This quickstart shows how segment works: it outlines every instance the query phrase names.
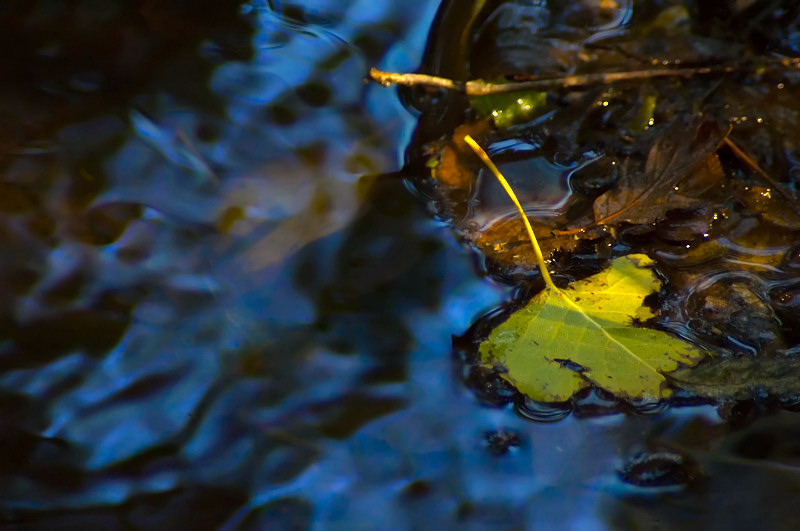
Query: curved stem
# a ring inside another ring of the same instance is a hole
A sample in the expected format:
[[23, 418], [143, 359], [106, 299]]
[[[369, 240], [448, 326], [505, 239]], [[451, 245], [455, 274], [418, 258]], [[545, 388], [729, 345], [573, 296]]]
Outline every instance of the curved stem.
[[547, 268], [542, 252], [527, 216], [516, 195], [507, 181], [488, 155], [469, 134], [464, 137], [465, 142], [469, 145], [500, 183], [513, 202], [520, 214], [529, 236], [531, 242], [533, 246], [539, 269], [547, 287], [556, 291], [559, 291], [552, 279]]

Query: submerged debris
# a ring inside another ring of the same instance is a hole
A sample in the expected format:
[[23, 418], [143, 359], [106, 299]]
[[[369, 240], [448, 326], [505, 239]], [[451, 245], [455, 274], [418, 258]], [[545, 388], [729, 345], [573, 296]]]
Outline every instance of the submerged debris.
[[[796, 51], [788, 30], [774, 25], [769, 2], [738, 3], [725, 13], [671, 1], [638, 3], [576, 4], [564, 7], [498, 2], [471, 19], [472, 36], [456, 51], [437, 43], [425, 58], [422, 75], [461, 72], [452, 84], [429, 78], [371, 72], [378, 81], [423, 85], [430, 81], [455, 92], [439, 97], [439, 104], [424, 111], [408, 153], [407, 170], [413, 184], [438, 217], [449, 221], [462, 242], [477, 253], [480, 272], [527, 287], [519, 292], [531, 295], [540, 275], [522, 221], [509, 204], [498, 199], [500, 190], [461, 141], [465, 134], [474, 135], [514, 186], [556, 280], [562, 284], [592, 276], [622, 254], [642, 253], [651, 257], [664, 286], [651, 300], [655, 316], [651, 323], [712, 352], [696, 369], [683, 368], [671, 382], [685, 402], [689, 396], [711, 401], [767, 394], [791, 396], [800, 392], [781, 376], [781, 367], [791, 374], [798, 341], [795, 293], [800, 271], [796, 242], [800, 234], [800, 147], [794, 137], [800, 113]], [[466, 363], [481, 364], [477, 347], [489, 334], [487, 327], [475, 326]], [[722, 384], [713, 376], [716, 372], [735, 375]], [[784, 16], [800, 20], [800, 5]], [[551, 359], [574, 361], [560, 352], [552, 352]], [[453, 66], [444, 55], [467, 62]]]
[[618, 474], [621, 480], [631, 485], [646, 488], [670, 488], [683, 487], [695, 481], [700, 476], [698, 466], [688, 458], [678, 453], [663, 451], [658, 452], [643, 452], [633, 456], [619, 469]]

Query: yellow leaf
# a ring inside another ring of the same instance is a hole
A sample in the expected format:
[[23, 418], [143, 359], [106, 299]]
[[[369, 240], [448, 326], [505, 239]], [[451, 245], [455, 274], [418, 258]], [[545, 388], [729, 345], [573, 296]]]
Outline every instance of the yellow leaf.
[[483, 363], [504, 368], [504, 377], [520, 391], [536, 401], [561, 402], [570, 399], [574, 393], [591, 384], [622, 397], [635, 400], [656, 400], [667, 397], [670, 392], [663, 374], [699, 362], [705, 355], [705, 351], [662, 331], [635, 326], [634, 320], [643, 320], [654, 316], [643, 304], [644, 298], [660, 289], [660, 282], [650, 267], [654, 262], [643, 253], [614, 259], [610, 268], [590, 278], [574, 283], [563, 291], [552, 281], [531, 225], [513, 190], [482, 148], [468, 135], [465, 141], [483, 161], [499, 181], [519, 211], [529, 235], [546, 288], [525, 307], [495, 329], [479, 348]]
[[536, 401], [559, 402], [568, 400], [574, 393], [587, 386], [593, 384], [618, 396], [633, 399], [661, 399], [669, 394], [663, 373], [673, 371], [682, 366], [695, 365], [706, 353], [689, 343], [661, 331], [634, 325], [634, 319], [652, 318], [652, 312], [643, 305], [644, 298], [660, 288], [660, 282], [648, 266], [653, 262], [645, 255], [630, 255], [614, 260], [610, 268], [592, 277], [574, 283], [564, 290], [547, 288], [493, 331], [480, 347], [482, 362], [505, 367], [504, 377], [520, 391]]

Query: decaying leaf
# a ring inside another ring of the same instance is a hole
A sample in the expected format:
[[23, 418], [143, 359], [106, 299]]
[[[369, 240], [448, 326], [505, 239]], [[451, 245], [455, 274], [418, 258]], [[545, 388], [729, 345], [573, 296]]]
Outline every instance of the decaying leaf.
[[676, 129], [660, 138], [650, 149], [643, 175], [634, 175], [624, 167], [617, 186], [598, 197], [594, 204], [595, 223], [599, 225], [623, 221], [635, 224], [649, 224], [663, 219], [669, 210], [699, 207], [705, 203], [681, 191], [681, 183], [699, 164], [704, 162], [703, 171], [714, 162], [705, 162], [709, 156], [713, 156], [724, 135], [715, 122], [706, 122], [696, 127], [691, 139], [681, 135], [680, 131]]
[[780, 330], [781, 322], [757, 287], [743, 279], [726, 279], [724, 276], [715, 280], [708, 280], [696, 288], [689, 298], [689, 303], [700, 316], [693, 321], [691, 328], [700, 340], [707, 344], [715, 343], [734, 352], [748, 352], [757, 351], [765, 358], [770, 358], [787, 349]]
[[457, 127], [450, 142], [443, 147], [438, 160], [432, 169], [432, 175], [435, 180], [446, 187], [463, 191], [469, 191], [474, 184], [475, 173], [472, 167], [466, 163], [464, 155], [469, 150], [463, 140], [465, 135], [472, 135], [479, 136], [488, 130], [489, 126], [488, 121], [479, 121], [473, 123], [463, 124]]
[[531, 91], [533, 92], [501, 94], [477, 97], [473, 98], [471, 103], [481, 116], [490, 116], [496, 128], [503, 129], [532, 119], [546, 112], [547, 92], [539, 91]]
[[564, 290], [546, 289], [492, 332], [480, 347], [481, 359], [485, 364], [502, 366], [505, 370], [504, 377], [520, 391], [535, 400], [546, 402], [565, 401], [582, 388], [593, 384], [614, 394], [632, 399], [661, 399], [669, 394], [663, 374], [684, 366], [694, 365], [704, 357], [704, 351], [665, 332], [634, 325], [640, 321], [653, 317], [652, 312], [643, 305], [644, 298], [660, 289], [660, 282], [648, 266], [653, 263], [646, 255], [631, 255], [615, 259], [608, 270], [587, 279], [576, 282]]
[[775, 358], [740, 358], [713, 360], [691, 369], [679, 369], [669, 374], [668, 378], [673, 386], [686, 390], [700, 397], [716, 400], [742, 399], [747, 400], [759, 395], [784, 396], [796, 394], [800, 377], [800, 360], [795, 357], [777, 357]]
[[[500, 264], [507, 266], [513, 264], [535, 270], [537, 263], [535, 253], [531, 245], [523, 223], [519, 217], [516, 216], [495, 221], [485, 228], [473, 233], [466, 234], [467, 239], [479, 249], [485, 255]], [[568, 252], [574, 252], [580, 245], [583, 239], [566, 236], [561, 237], [553, 235], [553, 227], [548, 224], [542, 223], [537, 219], [530, 219], [541, 248], [544, 257], [551, 257], [555, 251]]]
[[761, 186], [738, 184], [734, 189], [734, 196], [749, 209], [760, 214], [763, 219], [779, 227], [791, 230], [800, 230], [800, 215], [796, 210], [796, 206], [788, 203], [773, 189]]

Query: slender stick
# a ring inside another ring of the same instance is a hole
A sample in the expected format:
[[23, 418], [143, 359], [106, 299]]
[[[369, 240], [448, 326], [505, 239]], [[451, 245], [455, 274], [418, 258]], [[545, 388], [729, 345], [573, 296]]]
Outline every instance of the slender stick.
[[491, 83], [480, 80], [462, 82], [440, 77], [422, 74], [385, 72], [374, 68], [370, 69], [368, 78], [385, 86], [396, 84], [411, 86], [425, 86], [442, 88], [464, 93], [471, 96], [480, 96], [520, 91], [547, 90], [613, 83], [620, 81], [672, 77], [688, 77], [749, 71], [761, 73], [771, 71], [797, 70], [800, 66], [800, 57], [790, 59], [768, 60], [762, 65], [757, 66], [742, 64], [705, 67], [679, 68], [661, 68], [601, 73], [554, 76], [539, 76], [529, 80], [506, 83]]
[[421, 74], [385, 72], [371, 67], [368, 78], [384, 86], [389, 86], [393, 84], [411, 86], [415, 86], [419, 85], [442, 88], [459, 92], [466, 92], [466, 84], [449, 79], [436, 76]]
[[539, 269], [547, 287], [556, 291], [560, 291], [554, 283], [547, 269], [543, 254], [537, 240], [531, 225], [525, 212], [512, 188], [499, 170], [486, 153], [470, 135], [465, 135], [464, 140], [480, 158], [500, 183], [513, 202], [519, 212], [533, 246]]
[[428, 86], [442, 88], [464, 93], [470, 96], [481, 96], [521, 91], [540, 91], [612, 83], [620, 81], [669, 77], [689, 77], [699, 75], [730, 73], [738, 70], [734, 67], [702, 67], [700, 68], [668, 69], [656, 69], [562, 76], [541, 78], [526, 81], [505, 83], [491, 83], [480, 80], [474, 80], [464, 83], [440, 77], [421, 74], [385, 72], [372, 68], [369, 74], [371, 79], [385, 86], [396, 84], [411, 86]]
[[738, 157], [758, 175], [768, 184], [770, 185], [780, 194], [786, 199], [793, 203], [796, 200], [783, 188], [781, 184], [776, 181], [768, 174], [750, 157], [729, 138], [727, 135], [724, 139], [725, 144], [732, 150], [734, 154]]

